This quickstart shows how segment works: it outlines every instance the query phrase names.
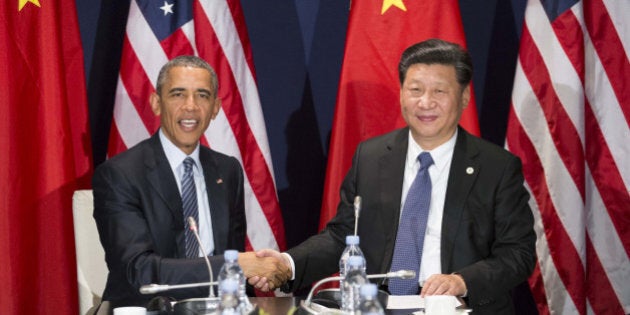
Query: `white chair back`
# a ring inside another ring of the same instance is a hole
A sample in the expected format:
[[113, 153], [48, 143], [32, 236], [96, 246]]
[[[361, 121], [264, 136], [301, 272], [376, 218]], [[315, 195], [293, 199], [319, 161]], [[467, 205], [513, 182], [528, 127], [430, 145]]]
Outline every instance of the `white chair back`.
[[95, 308], [100, 304], [108, 273], [108, 269], [106, 265], [104, 251], [100, 242], [98, 233], [95, 221], [93, 217], [93, 197], [92, 190], [76, 190], [73, 196], [73, 212], [75, 241], [77, 264], [77, 275], [79, 294], [80, 314], [93, 314]]

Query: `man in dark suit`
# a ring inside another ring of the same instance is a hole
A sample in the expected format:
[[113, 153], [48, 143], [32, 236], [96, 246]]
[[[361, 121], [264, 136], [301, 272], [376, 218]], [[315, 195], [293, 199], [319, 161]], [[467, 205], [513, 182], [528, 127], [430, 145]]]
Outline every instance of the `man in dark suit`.
[[[210, 277], [203, 256], [204, 252], [208, 254], [215, 277], [223, 263], [222, 253], [227, 249], [245, 250], [246, 224], [244, 205], [242, 168], [236, 159], [200, 145], [199, 139], [220, 110], [221, 102], [217, 95], [218, 85], [215, 71], [202, 59], [192, 56], [180, 56], [167, 63], [160, 71], [155, 93], [151, 95], [150, 102], [154, 113], [160, 117], [161, 127], [153, 136], [105, 162], [97, 168], [93, 179], [94, 199], [94, 215], [105, 252], [109, 273], [103, 299], [109, 301], [112, 307], [127, 305], [145, 305], [153, 296], [139, 294], [139, 287], [150, 283], [171, 284], [207, 282]], [[286, 267], [274, 258], [263, 263], [251, 253], [239, 254], [239, 261], [246, 275], [267, 275], [278, 283], [286, 280]], [[175, 290], [164, 294], [178, 299], [208, 296], [208, 287], [195, 289]], [[190, 233], [187, 219], [189, 215], [196, 218], [201, 236], [201, 247]], [[192, 212], [186, 215], [187, 208]]]
[[[509, 314], [514, 312], [510, 294], [511, 289], [528, 278], [535, 265], [535, 234], [533, 230], [533, 217], [528, 204], [529, 195], [524, 187], [520, 159], [501, 148], [471, 135], [457, 125], [461, 115], [469, 100], [472, 66], [469, 54], [458, 45], [433, 39], [409, 47], [403, 54], [399, 63], [401, 112], [408, 126], [363, 142], [356, 149], [352, 165], [341, 186], [341, 199], [336, 215], [321, 233], [282, 254], [269, 250], [257, 252], [259, 256], [283, 257], [293, 271], [292, 289], [296, 289], [338, 271], [338, 259], [345, 246], [344, 238], [354, 232], [354, 216], [353, 201], [356, 196], [362, 196], [362, 206], [358, 226], [358, 233], [366, 260], [368, 274], [409, 269], [417, 271], [417, 279], [381, 281], [382, 286], [392, 291], [393, 284], [398, 281], [395, 294], [450, 295], [463, 297], [476, 314]], [[265, 279], [253, 278], [249, 282], [265, 290]], [[425, 198], [425, 206], [415, 206], [411, 200]], [[417, 216], [407, 216], [424, 210], [424, 222]], [[415, 180], [423, 176], [426, 183], [416, 185]], [[399, 289], [401, 282], [408, 288]], [[400, 268], [410, 264], [412, 268]]]

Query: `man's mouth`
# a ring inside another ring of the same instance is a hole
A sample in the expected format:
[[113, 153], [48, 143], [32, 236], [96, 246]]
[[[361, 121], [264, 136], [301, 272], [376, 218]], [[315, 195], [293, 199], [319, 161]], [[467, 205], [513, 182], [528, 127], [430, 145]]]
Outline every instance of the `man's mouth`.
[[180, 125], [185, 128], [189, 129], [190, 128], [194, 128], [198, 123], [198, 121], [194, 119], [184, 119], [180, 120]]

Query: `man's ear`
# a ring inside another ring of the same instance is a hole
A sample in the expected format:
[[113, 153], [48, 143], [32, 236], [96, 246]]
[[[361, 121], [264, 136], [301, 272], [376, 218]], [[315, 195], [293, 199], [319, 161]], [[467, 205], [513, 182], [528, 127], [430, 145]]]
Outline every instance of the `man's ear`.
[[212, 113], [211, 120], [214, 120], [216, 117], [217, 116], [222, 104], [221, 100], [218, 96], [215, 101], [214, 107], [212, 111], [213, 111]]
[[471, 98], [471, 86], [469, 83], [464, 89], [462, 93], [462, 109], [465, 109], [468, 105]]
[[157, 116], [159, 116], [161, 113], [160, 98], [160, 96], [156, 93], [155, 92], [151, 94], [150, 99], [150, 103], [153, 113]]

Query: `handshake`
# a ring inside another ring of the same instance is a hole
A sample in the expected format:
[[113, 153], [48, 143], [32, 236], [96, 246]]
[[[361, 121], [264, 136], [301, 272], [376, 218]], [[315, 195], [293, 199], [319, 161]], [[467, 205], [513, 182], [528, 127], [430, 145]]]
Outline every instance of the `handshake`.
[[239, 253], [238, 262], [243, 270], [245, 276], [248, 280], [248, 283], [257, 289], [266, 292], [274, 290], [278, 288], [291, 279], [292, 275], [291, 264], [289, 260], [286, 256], [275, 250], [269, 249], [264, 249], [256, 252], [251, 252]]

